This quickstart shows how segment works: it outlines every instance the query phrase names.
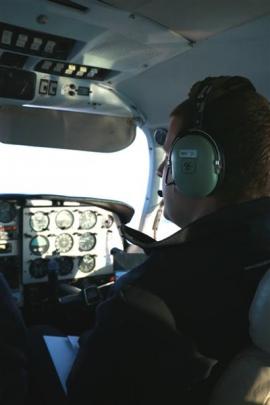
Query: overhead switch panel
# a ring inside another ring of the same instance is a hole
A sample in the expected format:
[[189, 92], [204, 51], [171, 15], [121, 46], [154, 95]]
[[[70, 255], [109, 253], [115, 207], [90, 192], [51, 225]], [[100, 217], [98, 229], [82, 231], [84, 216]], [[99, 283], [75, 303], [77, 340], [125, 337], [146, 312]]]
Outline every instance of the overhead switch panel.
[[48, 57], [56, 59], [66, 60], [70, 54], [76, 42], [76, 40], [40, 32], [39, 31], [29, 30], [24, 28], [3, 23], [0, 22], [0, 47], [11, 51], [16, 52], [43, 57]]

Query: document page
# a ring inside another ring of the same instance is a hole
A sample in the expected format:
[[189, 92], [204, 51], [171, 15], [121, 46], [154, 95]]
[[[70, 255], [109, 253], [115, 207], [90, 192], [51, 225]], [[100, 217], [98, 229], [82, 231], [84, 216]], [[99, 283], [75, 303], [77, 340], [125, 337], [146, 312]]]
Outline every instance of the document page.
[[79, 347], [78, 341], [79, 337], [75, 336], [68, 336], [64, 337], [54, 336], [44, 336], [44, 340], [58, 375], [65, 393], [67, 392], [66, 383], [67, 378], [71, 369], [77, 354]]

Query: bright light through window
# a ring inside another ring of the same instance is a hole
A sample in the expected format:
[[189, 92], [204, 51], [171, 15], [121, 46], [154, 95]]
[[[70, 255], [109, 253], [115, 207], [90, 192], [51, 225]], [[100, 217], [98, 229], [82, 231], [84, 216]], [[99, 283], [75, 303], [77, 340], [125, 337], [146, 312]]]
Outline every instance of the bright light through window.
[[138, 228], [145, 198], [149, 171], [149, 155], [147, 141], [143, 132], [138, 128], [135, 141], [127, 148], [118, 152], [110, 153], [97, 153], [44, 148], [31, 147], [0, 144], [0, 157], [2, 172], [0, 187], [0, 193], [52, 194], [83, 197], [91, 197], [115, 200], [124, 202], [132, 206], [135, 210], [135, 214], [129, 226]]

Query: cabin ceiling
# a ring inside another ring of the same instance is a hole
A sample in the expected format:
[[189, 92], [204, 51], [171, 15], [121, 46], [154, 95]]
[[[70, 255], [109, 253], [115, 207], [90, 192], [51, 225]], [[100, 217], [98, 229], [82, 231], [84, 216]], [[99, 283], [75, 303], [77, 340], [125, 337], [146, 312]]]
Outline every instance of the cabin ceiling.
[[227, 30], [233, 28], [270, 13], [270, 0], [181, 0], [105, 0], [103, 3], [146, 17], [166, 27], [192, 41], [197, 41], [205, 39]]
[[[243, 75], [251, 79], [259, 92], [270, 98], [269, 66], [270, 62], [269, 44], [270, 30], [270, 0], [91, 0], [10, 0], [0, 2], [0, 22], [16, 26], [19, 33], [20, 27], [32, 30], [32, 37], [40, 35], [48, 41], [47, 35], [55, 35], [71, 41], [74, 45], [67, 54], [64, 63], [85, 67], [91, 72], [92, 68], [109, 72], [104, 79], [56, 74], [57, 61], [54, 61], [49, 70], [37, 70], [47, 57], [29, 52], [13, 47], [0, 46], [0, 60], [7, 53], [22, 56], [24, 61], [19, 67], [36, 73], [37, 80], [37, 89], [32, 105], [98, 114], [111, 115], [128, 118], [133, 116], [150, 127], [167, 124], [169, 113], [174, 106], [185, 99], [191, 86], [194, 82], [207, 76], [226, 75]], [[43, 80], [57, 84], [57, 94], [50, 96], [39, 89]], [[10, 103], [10, 100], [1, 99], [1, 104]], [[21, 100], [15, 100], [13, 104], [22, 105]]]
[[241, 75], [250, 79], [259, 93], [270, 99], [270, 86], [269, 75], [270, 57], [269, 48], [270, 26], [270, 16], [268, 15], [232, 29], [195, 44], [190, 50], [137, 76], [119, 84], [117, 88], [121, 92], [125, 92], [144, 113], [147, 118], [147, 123], [150, 127], [163, 126], [167, 125], [170, 113], [174, 107], [186, 99], [192, 84], [209, 76], [234, 75]]

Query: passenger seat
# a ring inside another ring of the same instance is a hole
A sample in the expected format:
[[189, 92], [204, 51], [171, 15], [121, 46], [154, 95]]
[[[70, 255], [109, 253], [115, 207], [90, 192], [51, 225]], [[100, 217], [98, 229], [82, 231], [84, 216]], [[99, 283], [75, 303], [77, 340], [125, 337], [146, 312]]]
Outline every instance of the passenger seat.
[[253, 345], [249, 348], [238, 355], [228, 366], [218, 382], [213, 392], [209, 405], [270, 405], [270, 270], [268, 270], [259, 284], [251, 306], [249, 315], [250, 325], [250, 335]]

